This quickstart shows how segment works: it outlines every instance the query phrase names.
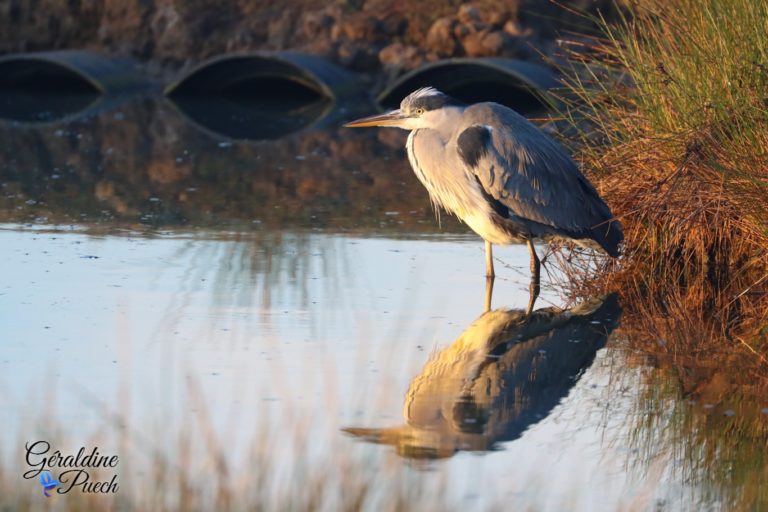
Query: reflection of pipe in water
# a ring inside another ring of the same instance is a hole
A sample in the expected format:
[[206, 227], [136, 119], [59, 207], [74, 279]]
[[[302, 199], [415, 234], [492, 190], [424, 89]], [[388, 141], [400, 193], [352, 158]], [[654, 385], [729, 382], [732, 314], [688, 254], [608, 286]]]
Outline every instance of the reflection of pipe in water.
[[248, 139], [258, 140], [279, 138], [307, 127], [331, 122], [330, 115], [336, 102], [350, 100], [360, 93], [359, 84], [353, 76], [335, 65], [319, 57], [290, 52], [259, 53], [221, 56], [203, 63], [167, 87], [165, 93], [182, 113], [203, 130], [220, 137], [239, 140]]
[[301, 105], [286, 103], [266, 103], [262, 100], [243, 98], [229, 98], [218, 96], [203, 98], [179, 96], [174, 98], [172, 104], [197, 128], [214, 137], [230, 140], [263, 140], [278, 139], [314, 125], [328, 116], [332, 110], [333, 102], [322, 99]]
[[553, 72], [541, 66], [513, 59], [495, 58], [454, 58], [431, 63], [404, 75], [378, 97], [378, 103], [387, 108], [395, 108], [407, 94], [421, 87], [431, 86], [467, 103], [474, 103], [484, 101], [494, 101], [505, 105], [525, 115], [546, 110], [553, 100], [548, 91], [560, 86]]
[[448, 458], [459, 450], [484, 451], [498, 449], [498, 443], [516, 439], [530, 426], [540, 421], [566, 396], [584, 370], [592, 364], [597, 350], [604, 346], [608, 335], [616, 326], [621, 313], [615, 294], [606, 298], [594, 300], [569, 310], [553, 308], [540, 309], [529, 315], [520, 310], [495, 310], [484, 313], [451, 345], [432, 358], [413, 381], [406, 395], [403, 410], [406, 425], [388, 428], [346, 428], [346, 432], [374, 443], [392, 445], [401, 456], [412, 458]]
[[0, 119], [20, 125], [36, 126], [73, 120], [114, 106], [125, 98], [125, 93], [147, 87], [147, 83], [140, 79], [131, 60], [122, 58], [111, 58], [82, 51], [67, 50], [47, 52], [12, 54], [0, 57]]

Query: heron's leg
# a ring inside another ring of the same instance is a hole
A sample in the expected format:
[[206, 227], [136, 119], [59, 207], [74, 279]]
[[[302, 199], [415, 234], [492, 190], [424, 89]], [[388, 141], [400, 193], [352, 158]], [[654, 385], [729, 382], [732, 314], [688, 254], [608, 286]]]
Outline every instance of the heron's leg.
[[527, 314], [530, 314], [533, 310], [535, 303], [540, 291], [540, 261], [536, 253], [532, 240], [528, 238], [527, 244], [531, 257], [530, 266], [531, 276], [531, 280], [529, 288], [529, 301], [527, 310]]
[[485, 297], [484, 302], [484, 312], [487, 312], [491, 310], [492, 292], [493, 294], [494, 277], [486, 277]]
[[495, 277], [494, 266], [493, 264], [492, 245], [487, 239], [485, 242], [486, 266], [486, 277], [491, 279]]

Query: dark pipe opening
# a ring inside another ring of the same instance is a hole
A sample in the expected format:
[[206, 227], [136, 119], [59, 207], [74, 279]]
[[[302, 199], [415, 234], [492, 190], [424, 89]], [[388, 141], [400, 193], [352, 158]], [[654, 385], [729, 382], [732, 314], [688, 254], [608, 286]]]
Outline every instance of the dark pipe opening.
[[274, 139], [297, 131], [311, 124], [326, 113], [331, 102], [322, 89], [299, 69], [284, 62], [263, 58], [248, 58], [227, 59], [204, 67], [192, 73], [168, 93], [170, 97], [183, 113], [207, 130], [225, 138], [255, 140]]
[[[316, 90], [289, 78], [265, 76], [251, 76], [247, 77], [241, 77], [240, 81], [228, 83], [214, 90], [200, 92], [195, 94], [186, 93], [185, 96], [193, 96], [212, 95], [229, 98], [238, 101], [258, 101], [268, 104], [291, 104], [300, 105], [324, 100], [324, 96]], [[178, 96], [183, 95], [179, 92]]]
[[96, 95], [100, 94], [100, 90], [87, 79], [75, 72], [63, 66], [46, 61], [19, 59], [0, 64], [0, 91], [17, 91], [30, 93], [81, 94], [87, 94]]
[[87, 79], [66, 67], [44, 61], [19, 59], [0, 64], [0, 118], [20, 122], [49, 122], [58, 120], [85, 110], [100, 97], [101, 91]]
[[219, 137], [238, 140], [261, 140], [276, 139], [296, 132], [310, 125], [326, 115], [330, 103], [325, 101], [314, 102], [304, 106], [287, 110], [275, 103], [271, 105], [261, 101], [241, 100], [215, 96], [208, 97], [181, 96], [173, 98], [173, 102], [185, 116], [207, 131]]
[[322, 89], [299, 69], [284, 62], [262, 58], [243, 57], [223, 60], [204, 67], [192, 73], [170, 91], [171, 97], [192, 96], [219, 96], [239, 101], [248, 100], [258, 100], [267, 103], [277, 102], [297, 105], [310, 103], [327, 99]]
[[421, 87], [432, 86], [466, 103], [473, 103], [485, 101], [493, 101], [507, 106], [524, 115], [529, 115], [545, 111], [547, 107], [546, 102], [539, 94], [518, 78], [493, 67], [476, 64], [452, 64], [427, 69], [422, 73], [418, 73], [396, 86], [379, 99], [380, 104], [387, 108], [395, 108], [406, 95]]

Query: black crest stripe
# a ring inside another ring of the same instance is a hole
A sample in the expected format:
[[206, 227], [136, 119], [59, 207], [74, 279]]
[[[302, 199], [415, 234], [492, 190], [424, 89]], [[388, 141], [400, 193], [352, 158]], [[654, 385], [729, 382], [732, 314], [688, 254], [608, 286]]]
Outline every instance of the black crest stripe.
[[431, 94], [414, 98], [411, 104], [412, 108], [422, 108], [427, 111], [437, 110], [446, 106], [458, 106], [462, 104], [459, 101], [444, 94], [440, 93]]

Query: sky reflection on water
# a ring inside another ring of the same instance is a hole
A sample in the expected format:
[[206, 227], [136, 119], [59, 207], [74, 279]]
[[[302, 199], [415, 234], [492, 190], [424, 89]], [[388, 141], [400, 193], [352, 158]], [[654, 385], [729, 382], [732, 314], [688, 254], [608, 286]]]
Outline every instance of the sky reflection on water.
[[[161, 423], [166, 431], [181, 427], [194, 413], [190, 404], [177, 401], [190, 377], [197, 382], [220, 436], [234, 445], [247, 442], [254, 424], [291, 432], [293, 422], [308, 422], [318, 434], [311, 439], [322, 448], [328, 431], [344, 439], [340, 429], [352, 423], [389, 424], [398, 422], [403, 395], [432, 349], [459, 335], [483, 308], [482, 250], [478, 242], [400, 241], [352, 238], [329, 235], [288, 236], [269, 271], [240, 264], [232, 254], [249, 254], [260, 240], [207, 240], [203, 237], [94, 237], [73, 233], [2, 230], [0, 243], [13, 248], [4, 271], [2, 303], [11, 342], [2, 349], [4, 410], [18, 419], [3, 451], [25, 434], [17, 429], [37, 422], [40, 412], [23, 404], [50, 386], [57, 390], [55, 402], [45, 415], [81, 435], [104, 428], [102, 414], [91, 402], [104, 402], [111, 411], [129, 404], [130, 422], [137, 430]], [[566, 466], [584, 466], [585, 450], [589, 449], [591, 464], [600, 464], [598, 398], [607, 385], [591, 383], [581, 392], [588, 394], [564, 410], [559, 406], [534, 428], [550, 433], [529, 444], [524, 433], [514, 456], [495, 455], [487, 460], [460, 457], [438, 470], [463, 481], [468, 473], [485, 475], [486, 485], [496, 480], [499, 490], [482, 498], [492, 500], [512, 472], [519, 482], [527, 481], [558, 459], [563, 486], [554, 495], [580, 486], [567, 476]], [[500, 282], [494, 301], [523, 308], [528, 300], [525, 280]], [[581, 429], [573, 421], [590, 424], [569, 456], [551, 448]], [[523, 248], [509, 250], [511, 262], [525, 268], [527, 257]], [[347, 438], [344, 450], [377, 450]], [[338, 266], [326, 266], [324, 259], [346, 262]], [[601, 478], [621, 477], [616, 468]], [[475, 277], [464, 270], [479, 263]], [[477, 492], [467, 486], [457, 498]], [[532, 472], [517, 465], [522, 456]], [[39, 375], [52, 375], [45, 387]], [[577, 417], [561, 424], [563, 415]]]

